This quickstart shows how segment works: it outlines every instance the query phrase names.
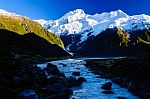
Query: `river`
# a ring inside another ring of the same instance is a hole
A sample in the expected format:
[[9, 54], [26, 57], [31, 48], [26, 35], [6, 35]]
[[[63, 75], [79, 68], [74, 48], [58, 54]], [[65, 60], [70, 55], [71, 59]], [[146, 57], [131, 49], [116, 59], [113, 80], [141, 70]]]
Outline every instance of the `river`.
[[[139, 99], [138, 97], [134, 96], [124, 88], [122, 88], [114, 83], [112, 83], [112, 92], [113, 90], [114, 94], [107, 94], [101, 93], [105, 90], [101, 89], [101, 87], [102, 85], [107, 82], [111, 82], [111, 80], [102, 78], [96, 78], [96, 75], [91, 72], [86, 66], [85, 68], [85, 63], [87, 62], [83, 61], [89, 59], [87, 58], [79, 58], [77, 59], [68, 59], [55, 61], [49, 62], [56, 65], [57, 65], [60, 71], [65, 73], [66, 77], [68, 77], [72, 76], [72, 73], [76, 71], [78, 71], [80, 72], [80, 76], [76, 76], [76, 78], [80, 77], [84, 77], [87, 81], [83, 83], [80, 87], [74, 87], [72, 88], [73, 92], [73, 95], [69, 98], [72, 99], [117, 99], [117, 97], [126, 97], [128, 99]], [[43, 64], [42, 67], [46, 66], [47, 65]]]

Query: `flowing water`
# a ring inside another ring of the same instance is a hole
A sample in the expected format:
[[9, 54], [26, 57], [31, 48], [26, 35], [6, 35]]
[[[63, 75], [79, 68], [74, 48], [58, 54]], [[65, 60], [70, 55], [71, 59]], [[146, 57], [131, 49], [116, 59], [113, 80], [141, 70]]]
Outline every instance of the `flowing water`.
[[[76, 78], [80, 77], [84, 77], [87, 81], [83, 83], [80, 87], [75, 87], [71, 88], [73, 89], [73, 94], [70, 98], [70, 99], [74, 98], [75, 99], [118, 99], [116, 98], [120, 96], [122, 97], [126, 97], [128, 99], [138, 99], [138, 97], [134, 96], [129, 92], [128, 93], [127, 89], [122, 88], [119, 86], [113, 83], [112, 84], [112, 91], [116, 94], [107, 94], [101, 93], [105, 90], [101, 89], [101, 87], [102, 85], [107, 82], [111, 82], [111, 80], [102, 78], [96, 78], [96, 75], [95, 75], [90, 71], [89, 70], [84, 64], [85, 64], [85, 61], [82, 59], [67, 59], [65, 60], [61, 60], [49, 62], [56, 65], [57, 65], [60, 71], [65, 73], [66, 77], [68, 77], [72, 76], [72, 72], [77, 71], [81, 72], [80, 73], [80, 76], [76, 76]], [[44, 64], [42, 65], [40, 66], [42, 67], [46, 65]]]

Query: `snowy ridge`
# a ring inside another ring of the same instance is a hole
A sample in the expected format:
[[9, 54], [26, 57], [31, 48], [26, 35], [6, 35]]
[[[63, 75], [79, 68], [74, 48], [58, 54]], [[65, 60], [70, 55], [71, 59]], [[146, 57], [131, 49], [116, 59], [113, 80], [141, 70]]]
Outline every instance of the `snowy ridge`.
[[16, 14], [16, 13], [9, 12], [5, 10], [1, 9], [0, 10], [0, 17], [2, 15], [3, 16], [7, 16], [15, 18], [25, 18], [30, 19], [28, 17]]
[[[101, 14], [90, 15], [86, 14], [85, 13], [82, 9], [76, 9], [78, 10], [71, 11], [64, 15], [64, 16], [57, 20], [53, 20], [47, 21], [43, 20], [42, 22], [38, 21], [41, 25], [50, 31], [58, 35], [62, 35], [77, 34], [82, 34], [81, 41], [81, 42], [87, 39], [88, 37], [89, 32], [92, 32], [93, 33], [89, 35], [93, 35], [95, 36], [97, 35], [108, 28], [112, 28], [117, 27], [121, 28], [127, 31], [130, 31], [142, 29], [149, 29], [150, 27], [150, 16], [144, 14], [138, 15], [136, 15], [130, 16], [125, 13], [121, 10], [114, 11], [101, 13]], [[87, 30], [88, 32], [86, 32]]]
[[144, 14], [140, 15], [136, 15], [132, 16], [127, 15], [127, 14], [120, 10], [108, 12], [106, 12], [99, 14], [91, 15], [85, 14], [83, 10], [81, 9], [76, 9], [78, 10], [71, 11], [68, 13], [64, 15], [64, 16], [57, 20], [51, 21], [53, 20], [47, 21], [43, 20], [41, 21], [35, 20], [38, 22], [47, 29], [54, 33], [58, 35], [65, 35], [82, 33], [82, 35], [81, 41], [82, 41], [86, 40], [88, 33], [83, 33], [83, 32], [87, 30], [93, 32], [91, 35], [95, 35], [95, 36], [101, 32], [107, 29], [108, 28], [112, 28], [116, 26], [124, 29], [125, 30], [131, 30], [144, 29], [148, 29], [150, 26], [150, 16]]
[[14, 13], [8, 12], [6, 10], [0, 9], [0, 15], [11, 16], [21, 16]]
[[39, 23], [40, 23], [43, 27], [45, 23], [46, 25], [47, 21], [43, 19], [39, 19], [41, 20], [33, 20]]

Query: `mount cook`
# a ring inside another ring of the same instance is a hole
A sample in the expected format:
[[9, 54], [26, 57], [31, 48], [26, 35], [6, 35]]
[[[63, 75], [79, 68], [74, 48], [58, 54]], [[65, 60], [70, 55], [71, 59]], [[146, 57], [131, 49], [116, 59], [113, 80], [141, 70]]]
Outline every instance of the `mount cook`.
[[140, 45], [139, 43], [147, 44], [149, 45], [150, 44], [149, 40], [150, 20], [150, 16], [148, 15], [143, 14], [139, 15], [135, 15], [131, 16], [126, 14], [126, 13], [121, 10], [106, 12], [99, 14], [98, 13], [93, 15], [85, 14], [85, 12], [81, 9], [76, 9], [78, 10], [71, 11], [66, 14], [59, 19], [57, 20], [51, 20], [47, 21], [42, 19], [40, 20], [35, 20], [48, 30], [55, 34], [60, 36], [60, 37], [64, 43], [66, 50], [75, 53], [79, 53], [84, 55], [86, 53], [85, 52], [90, 54], [88, 55], [94, 54], [98, 51], [99, 52], [103, 50], [106, 50], [110, 48], [113, 50], [117, 48], [122, 48], [119, 46], [124, 46], [125, 48], [131, 46]]

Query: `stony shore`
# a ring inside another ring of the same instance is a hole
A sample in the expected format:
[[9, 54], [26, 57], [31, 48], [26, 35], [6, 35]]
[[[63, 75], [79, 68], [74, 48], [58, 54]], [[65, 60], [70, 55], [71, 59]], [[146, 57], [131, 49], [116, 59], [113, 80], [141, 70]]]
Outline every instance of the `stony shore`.
[[137, 96], [141, 98], [142, 99], [150, 99], [150, 71], [150, 58], [148, 57], [143, 57], [137, 56], [139, 57], [129, 57], [121, 59], [113, 59], [95, 60], [87, 60], [86, 62], [86, 66], [98, 76], [96, 77], [111, 79], [112, 81], [113, 82], [121, 86], [122, 87], [127, 88], [132, 94]]
[[5, 56], [5, 58], [3, 57], [2, 61], [0, 61], [0, 86], [0, 99], [69, 99], [70, 95], [74, 94], [73, 93], [73, 90], [72, 92], [71, 87], [75, 86], [79, 86], [81, 85], [83, 81], [82, 78], [77, 79], [73, 77], [67, 78], [66, 77], [63, 73], [59, 71], [57, 66], [50, 63], [48, 63], [46, 68], [44, 69], [42, 69], [36, 65], [37, 62], [41, 62], [45, 60], [43, 57], [43, 60], [40, 56], [39, 59], [37, 56], [36, 58], [32, 57], [21, 58], [20, 56], [16, 57], [12, 56], [14, 57]]

